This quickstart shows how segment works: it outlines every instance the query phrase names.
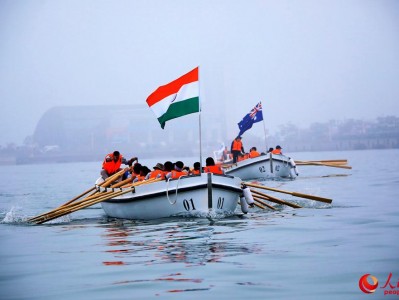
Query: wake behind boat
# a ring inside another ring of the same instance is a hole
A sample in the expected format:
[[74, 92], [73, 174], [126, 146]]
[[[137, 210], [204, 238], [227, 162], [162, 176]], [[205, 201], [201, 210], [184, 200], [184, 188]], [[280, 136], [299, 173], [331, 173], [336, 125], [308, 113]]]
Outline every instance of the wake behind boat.
[[[217, 175], [209, 173], [202, 173], [201, 175], [193, 176], [183, 176], [176, 180], [160, 181], [136, 186], [131, 192], [112, 198], [101, 203], [103, 209], [108, 216], [117, 218], [146, 220], [176, 216], [182, 216], [205, 217], [218, 215], [223, 217], [234, 215], [239, 199], [240, 194], [242, 194], [241, 183], [241, 179], [236, 177], [231, 176]], [[102, 177], [96, 183], [96, 187], [99, 192], [107, 192], [107, 188], [101, 187]], [[118, 188], [114, 190], [124, 191], [131, 188]]]
[[244, 180], [247, 180], [261, 178], [274, 178], [295, 179], [298, 175], [298, 171], [295, 163], [293, 159], [282, 154], [278, 155], [271, 155], [262, 155], [254, 158], [250, 158], [240, 161], [235, 164], [225, 165], [225, 174], [239, 177]]

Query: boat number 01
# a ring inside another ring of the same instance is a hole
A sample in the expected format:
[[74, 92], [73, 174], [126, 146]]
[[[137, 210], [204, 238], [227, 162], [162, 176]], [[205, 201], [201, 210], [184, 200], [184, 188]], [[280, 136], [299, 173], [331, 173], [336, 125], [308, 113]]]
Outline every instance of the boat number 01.
[[188, 200], [184, 199], [183, 201], [183, 205], [186, 210], [188, 211], [192, 210], [196, 210], [195, 205], [194, 207], [194, 202], [192, 198], [191, 198]]
[[217, 206], [218, 209], [222, 209], [224, 204], [224, 197], [218, 197]]
[[[193, 199], [191, 197], [189, 200], [185, 199], [183, 200], [183, 204], [184, 208], [188, 211], [192, 210], [196, 210]], [[217, 206], [218, 209], [222, 209], [224, 204], [224, 197], [218, 197]]]

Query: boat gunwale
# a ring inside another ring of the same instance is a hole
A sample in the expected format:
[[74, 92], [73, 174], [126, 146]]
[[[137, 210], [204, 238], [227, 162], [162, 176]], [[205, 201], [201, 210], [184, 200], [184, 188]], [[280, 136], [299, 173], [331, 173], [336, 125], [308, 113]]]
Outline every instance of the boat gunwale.
[[[264, 163], [271, 159], [269, 158], [271, 157], [265, 157], [265, 159], [264, 160], [260, 159], [251, 162], [251, 161], [245, 164], [232, 166], [232, 167], [225, 170], [226, 173], [241, 169], [241, 168], [250, 166], [256, 164], [260, 163]], [[288, 163], [288, 165], [290, 164], [289, 159], [286, 161], [280, 158], [281, 159], [273, 157], [272, 156], [272, 160], [275, 160], [280, 162], [284, 164]], [[257, 159], [255, 158], [249, 158], [252, 159]], [[245, 162], [246, 162], [246, 160], [242, 161]], [[263, 158], [262, 155], [261, 157]], [[230, 174], [225, 174], [228, 175]]]
[[[176, 187], [171, 187], [169, 190], [165, 187], [163, 190], [154, 192], [147, 193], [144, 195], [136, 195], [135, 189], [132, 189], [132, 196], [126, 197], [127, 194], [118, 198], [114, 198], [104, 201], [108, 203], [126, 203], [144, 199], [165, 196], [169, 193], [176, 193], [191, 191], [206, 188], [209, 192], [209, 186], [208, 182], [202, 182], [198, 183], [194, 183], [189, 186], [174, 188]], [[210, 185], [211, 188], [217, 188], [239, 193], [243, 192], [242, 191], [241, 187], [235, 186], [231, 184], [223, 183], [217, 183], [211, 182]], [[211, 174], [222, 177], [234, 178], [234, 176], [228, 175], [223, 175]], [[116, 190], [120, 189], [121, 190], [127, 190], [120, 188], [115, 188]], [[187, 175], [183, 178], [189, 178]]]

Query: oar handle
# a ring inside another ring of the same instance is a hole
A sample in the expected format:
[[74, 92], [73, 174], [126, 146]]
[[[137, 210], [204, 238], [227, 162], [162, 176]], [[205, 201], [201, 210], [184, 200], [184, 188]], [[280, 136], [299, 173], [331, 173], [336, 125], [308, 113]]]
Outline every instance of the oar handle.
[[332, 203], [332, 199], [316, 196], [300, 193], [295, 192], [291, 192], [268, 187], [261, 185], [254, 184], [246, 182], [243, 182], [245, 185], [268, 190], [291, 195], [297, 197], [305, 198], [322, 202], [327, 203]]
[[88, 190], [84, 192], [72, 199], [60, 206], [60, 207], [65, 206], [71, 203], [85, 195], [90, 192], [96, 189], [95, 185], [94, 187], [93, 187]]
[[301, 208], [303, 207], [299, 205], [294, 203], [288, 202], [284, 200], [271, 196], [267, 194], [265, 194], [261, 192], [254, 190], [251, 189], [251, 193], [252, 192], [263, 197], [264, 197], [264, 199], [275, 203], [289, 206], [293, 208]]
[[58, 213], [55, 214], [48, 218], [44, 218], [44, 219], [37, 222], [35, 223], [40, 224], [41, 224], [60, 217], [62, 216], [76, 211], [93, 205], [110, 199], [133, 191], [133, 189], [130, 189], [125, 191], [115, 192], [110, 195], [108, 195], [94, 199], [90, 201], [87, 201], [87, 203], [83, 203], [79, 205], [75, 206], [70, 209], [66, 209], [62, 210]]
[[305, 194], [300, 193], [296, 192], [294, 192], [293, 191], [292, 196], [298, 197], [305, 198], [322, 202], [330, 204], [332, 203], [332, 199], [316, 196]]
[[[252, 197], [254, 198], [254, 200], [265, 206], [269, 208], [269, 209], [276, 210], [276, 208], [262, 201], [261, 198], [260, 198], [256, 196]], [[255, 204], [256, 206], [256, 203]]]

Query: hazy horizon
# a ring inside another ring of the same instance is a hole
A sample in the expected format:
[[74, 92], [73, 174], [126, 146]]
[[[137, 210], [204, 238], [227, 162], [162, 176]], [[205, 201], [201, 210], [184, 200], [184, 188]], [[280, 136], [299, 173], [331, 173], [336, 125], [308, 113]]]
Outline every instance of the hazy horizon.
[[382, 116], [399, 114], [399, 2], [395, 1], [293, 1], [161, 1], [96, 1], [92, 0], [26, 1], [0, 0], [0, 96], [2, 109], [0, 145], [14, 142], [20, 145], [25, 137], [32, 134], [39, 119], [50, 107], [75, 105], [144, 104], [147, 97], [156, 88], [200, 65], [200, 84], [203, 115], [212, 110], [218, 110], [230, 123], [229, 131], [237, 132], [237, 123], [257, 102], [262, 101], [266, 126], [273, 132], [281, 125], [290, 122], [304, 128], [312, 123], [331, 120], [360, 119], [370, 120]]

